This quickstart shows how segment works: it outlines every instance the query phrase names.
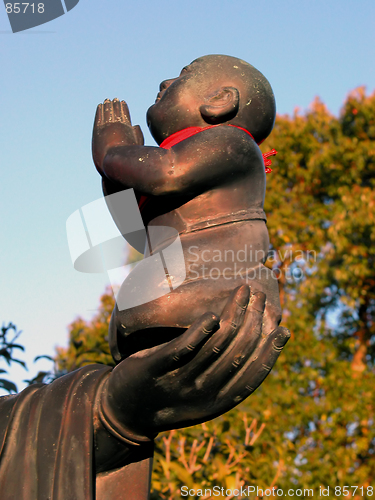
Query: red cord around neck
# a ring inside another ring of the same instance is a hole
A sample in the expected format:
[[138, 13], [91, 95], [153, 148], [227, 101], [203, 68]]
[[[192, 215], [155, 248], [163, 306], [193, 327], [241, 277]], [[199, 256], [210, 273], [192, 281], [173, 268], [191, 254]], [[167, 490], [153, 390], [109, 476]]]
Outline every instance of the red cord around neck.
[[[169, 149], [175, 145], [190, 137], [199, 133], [205, 130], [216, 127], [221, 125], [211, 125], [213, 126], [201, 127], [189, 127], [175, 133], [171, 135], [163, 141], [159, 146], [164, 149]], [[273, 169], [269, 168], [272, 162], [269, 158], [270, 156], [274, 156], [278, 153], [275, 149], [262, 154], [264, 160], [265, 170], [266, 173], [270, 173]], [[142, 209], [147, 201], [148, 197], [144, 195], [142, 195], [139, 200], [138, 204], [140, 209]], [[226, 125], [228, 126], [235, 127], [245, 132], [256, 142], [254, 138], [251, 133], [247, 130], [241, 127], [230, 124]]]
[[[164, 140], [159, 146], [164, 149], [169, 149], [175, 145], [190, 137], [199, 133], [205, 130], [223, 125], [211, 125], [213, 126], [201, 127], [189, 127], [185, 129], [179, 131], [171, 135]], [[270, 156], [274, 156], [278, 153], [274, 148], [272, 150], [263, 154], [264, 163], [265, 167], [265, 172], [268, 173], [273, 169], [269, 168], [272, 162], [269, 158]], [[249, 131], [244, 128], [230, 124], [225, 125], [237, 128], [245, 132], [255, 141], [254, 137], [252, 135]]]

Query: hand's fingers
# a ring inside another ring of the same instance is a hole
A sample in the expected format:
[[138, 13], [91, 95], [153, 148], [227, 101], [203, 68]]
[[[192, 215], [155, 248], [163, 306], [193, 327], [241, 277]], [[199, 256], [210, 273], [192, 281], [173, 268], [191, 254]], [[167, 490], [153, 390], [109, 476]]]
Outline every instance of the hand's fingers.
[[236, 350], [244, 351], [247, 355], [247, 360], [252, 354], [261, 340], [263, 321], [263, 317], [266, 301], [266, 295], [262, 292], [255, 292], [251, 297], [243, 323], [240, 334], [238, 337], [238, 342], [236, 345]]
[[[226, 305], [220, 321], [220, 327], [196, 356], [193, 363], [190, 363], [188, 369], [190, 378], [195, 378], [202, 374], [203, 371], [219, 358], [232, 342], [243, 320], [249, 300], [250, 290], [248, 286], [244, 285], [235, 289], [232, 293]], [[210, 375], [208, 371], [207, 376]]]
[[210, 381], [212, 379], [215, 383], [215, 387], [219, 388], [225, 385], [233, 376], [233, 374], [239, 371], [243, 367], [254, 352], [254, 346], [259, 340], [261, 336], [265, 296], [262, 292], [258, 292], [251, 296], [245, 317], [234, 340], [215, 363], [214, 363], [204, 372], [198, 377], [197, 384], [199, 386], [204, 384], [206, 380]]
[[112, 101], [111, 101], [108, 99], [106, 99], [103, 104], [104, 112], [103, 110], [104, 119], [104, 123], [109, 123], [114, 121], [113, 118], [113, 106]]
[[214, 332], [218, 326], [219, 322], [219, 318], [213, 313], [206, 313], [200, 318], [193, 323], [193, 324], [184, 334], [170, 342], [158, 351], [163, 350], [163, 362], [161, 363], [160, 370], [165, 373], [176, 369], [180, 367], [188, 361], [210, 337]]
[[224, 401], [229, 398], [234, 404], [238, 404], [245, 399], [260, 386], [273, 367], [283, 348], [291, 336], [289, 330], [283, 327], [279, 327], [263, 340], [247, 363], [223, 389], [218, 397]]
[[139, 125], [134, 125], [136, 126], [133, 126], [134, 133], [136, 140], [137, 145], [144, 145], [144, 137], [141, 129]]
[[121, 112], [122, 122], [130, 125], [131, 124], [130, 113], [127, 105], [125, 101], [121, 101]]
[[103, 105], [101, 104], [100, 103], [97, 107], [94, 123], [95, 126], [98, 126], [102, 124], [103, 120]]
[[123, 121], [122, 116], [122, 107], [120, 102], [118, 98], [116, 98], [112, 101], [113, 111], [113, 117], [115, 122], [118, 121], [122, 122]]
[[250, 288], [246, 285], [242, 285], [244, 286], [237, 287], [232, 293], [221, 315], [220, 324], [220, 328], [223, 328], [231, 330], [236, 330], [239, 322], [242, 322], [242, 319], [248, 305], [250, 296]]

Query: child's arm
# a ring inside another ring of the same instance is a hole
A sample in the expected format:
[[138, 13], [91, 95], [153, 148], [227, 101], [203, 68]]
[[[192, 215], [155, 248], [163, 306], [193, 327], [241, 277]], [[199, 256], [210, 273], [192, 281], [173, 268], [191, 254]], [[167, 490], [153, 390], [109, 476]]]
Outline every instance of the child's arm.
[[136, 142], [129, 118], [124, 121], [114, 111], [114, 117], [109, 113], [97, 113], [94, 127], [93, 146], [94, 161], [98, 170], [104, 178], [124, 189], [133, 188], [140, 193], [156, 196], [181, 194], [196, 195], [223, 183], [229, 183], [250, 174], [255, 182], [264, 182], [264, 166], [261, 153], [257, 145], [245, 132], [233, 127], [223, 126], [211, 128], [189, 138], [167, 150], [157, 147], [145, 147]]

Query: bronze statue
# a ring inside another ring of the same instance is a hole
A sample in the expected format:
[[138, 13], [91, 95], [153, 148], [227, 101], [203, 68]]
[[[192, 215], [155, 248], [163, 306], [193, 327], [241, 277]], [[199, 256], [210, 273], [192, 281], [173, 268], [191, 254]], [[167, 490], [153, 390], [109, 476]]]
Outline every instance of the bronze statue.
[[[262, 155], [258, 146], [271, 132], [275, 118], [275, 100], [270, 84], [262, 74], [248, 63], [233, 57], [218, 55], [199, 58], [183, 69], [179, 77], [162, 82], [155, 104], [147, 111], [147, 122], [153, 136], [161, 147], [143, 147], [143, 137], [139, 127], [132, 127], [126, 103], [115, 99], [98, 106], [93, 135], [93, 155], [95, 164], [103, 179], [103, 190], [106, 195], [129, 188], [135, 190], [144, 222], [149, 231], [159, 226], [175, 228], [180, 236], [185, 258], [185, 282], [174, 290], [171, 277], [171, 292], [152, 302], [123, 310], [115, 309], [110, 330], [110, 342], [112, 354], [117, 361], [137, 350], [140, 342], [159, 342], [160, 328], [170, 327], [170, 335], [178, 334], [173, 329], [187, 328], [207, 310], [220, 314], [231, 291], [242, 283], [250, 284], [255, 291], [263, 291], [267, 296], [264, 332], [269, 333], [277, 327], [281, 318], [277, 279], [264, 265], [269, 251], [269, 239], [263, 207], [265, 192], [265, 169]], [[170, 237], [162, 232], [159, 237], [154, 238], [152, 249], [146, 248], [145, 256], [161, 251], [170, 244]], [[120, 297], [130, 293], [136, 272], [142, 273], [142, 266], [138, 266], [121, 286]], [[114, 219], [120, 228], [122, 214], [109, 204]], [[148, 287], [160, 288], [157, 276], [148, 276]]]
[[[233, 275], [229, 286], [222, 280], [209, 280], [196, 286], [188, 280], [176, 290], [174, 306], [164, 297], [156, 309], [152, 301], [136, 310], [114, 311], [111, 327], [111, 347], [118, 364], [115, 369], [96, 365], [85, 367], [58, 379], [50, 385], [33, 385], [17, 395], [0, 398], [0, 491], [2, 500], [106, 500], [115, 499], [143, 500], [148, 499], [154, 436], [161, 431], [192, 425], [209, 420], [231, 409], [253, 392], [270, 372], [289, 336], [289, 332], [278, 325], [280, 315], [276, 284], [267, 278], [252, 278], [251, 287]], [[223, 238], [238, 250], [245, 239], [267, 253], [268, 239], [262, 211], [264, 192], [264, 165], [257, 144], [271, 132], [274, 116], [273, 93], [262, 75], [243, 61], [223, 56], [210, 56], [197, 60], [184, 70], [179, 78], [163, 83], [157, 102], [148, 112], [149, 125], [156, 140], [160, 143], [183, 128], [219, 125], [198, 133], [168, 149], [144, 147], [140, 128], [131, 126], [126, 105], [117, 100], [99, 106], [95, 122], [93, 142], [94, 161], [102, 174], [105, 195], [133, 186], [140, 202], [145, 223], [168, 226], [178, 219], [182, 225], [176, 224], [185, 252], [192, 241], [200, 251], [222, 245]], [[247, 260], [248, 268], [263, 266], [264, 257]], [[123, 320], [133, 329], [130, 336], [123, 335]], [[111, 206], [115, 221], [121, 225], [121, 215]], [[253, 117], [248, 116], [244, 107], [253, 104]], [[238, 69], [238, 80], [228, 69]], [[143, 164], [137, 172], [136, 161]], [[254, 78], [248, 87], [247, 77]], [[217, 79], [224, 73], [227, 79]], [[159, 249], [167, 243], [161, 240]]]

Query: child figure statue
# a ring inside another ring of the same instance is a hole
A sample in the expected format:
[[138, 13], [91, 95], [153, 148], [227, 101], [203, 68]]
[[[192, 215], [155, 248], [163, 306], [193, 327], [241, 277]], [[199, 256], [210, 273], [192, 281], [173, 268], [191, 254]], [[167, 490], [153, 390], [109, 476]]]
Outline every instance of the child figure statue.
[[255, 68], [240, 60], [225, 56], [208, 56], [196, 60], [182, 71], [178, 78], [163, 82], [155, 104], [148, 111], [148, 125], [160, 147], [144, 147], [140, 129], [131, 125], [126, 104], [116, 99], [98, 107], [93, 136], [93, 153], [95, 164], [102, 176], [104, 191], [112, 215], [121, 232], [130, 242], [139, 247], [139, 238], [122, 230], [125, 215], [112, 200], [125, 188], [134, 188], [152, 248], [146, 249], [146, 257], [130, 274], [121, 287], [117, 303], [139, 282], [139, 272], [161, 252], [168, 267], [171, 257], [175, 268], [170, 228], [178, 235], [183, 255], [177, 262], [181, 269], [158, 282], [157, 273], [149, 273], [143, 286], [159, 290], [168, 284], [157, 299], [126, 309], [115, 307], [109, 331], [112, 354], [119, 363], [113, 370], [103, 365], [85, 366], [61, 377], [49, 385], [33, 384], [19, 394], [0, 398], [0, 488], [2, 500], [43, 500], [47, 499], [110, 500], [121, 498], [144, 500], [149, 498], [151, 463], [155, 436], [160, 432], [202, 423], [225, 413], [247, 398], [261, 384], [272, 368], [290, 335], [287, 329], [278, 326], [280, 311], [277, 282], [264, 266], [269, 244], [263, 209], [265, 186], [264, 163], [258, 145], [271, 131], [275, 114], [274, 98], [268, 82]]
[[[103, 179], [104, 194], [109, 195], [130, 188], [134, 189], [145, 225], [150, 233], [154, 227], [173, 227], [179, 234], [184, 256], [183, 284], [173, 287], [173, 276], [169, 276], [170, 291], [151, 302], [122, 310], [116, 306], [111, 321], [109, 337], [113, 357], [118, 361], [139, 350], [139, 345], [152, 347], [177, 336], [208, 310], [220, 315], [233, 289], [244, 284], [250, 284], [253, 293], [264, 292], [267, 298], [262, 335], [272, 332], [280, 322], [281, 314], [277, 281], [270, 270], [264, 266], [269, 250], [269, 240], [263, 208], [266, 178], [264, 159], [258, 146], [271, 132], [275, 118], [275, 100], [270, 84], [264, 76], [251, 65], [239, 59], [222, 55], [211, 55], [197, 59], [183, 69], [177, 78], [163, 81], [155, 103], [147, 111], [147, 122], [152, 135], [160, 147], [144, 146], [140, 127], [131, 125], [128, 109], [125, 102], [107, 100], [98, 106], [93, 133], [93, 156], [96, 167]], [[145, 258], [170, 246], [170, 237], [162, 232], [150, 248], [146, 248]], [[137, 266], [122, 285], [118, 296], [131, 293], [131, 284], [137, 272]], [[161, 285], [150, 275], [148, 286], [156, 288]], [[118, 214], [109, 206], [115, 221], [127, 214]]]

